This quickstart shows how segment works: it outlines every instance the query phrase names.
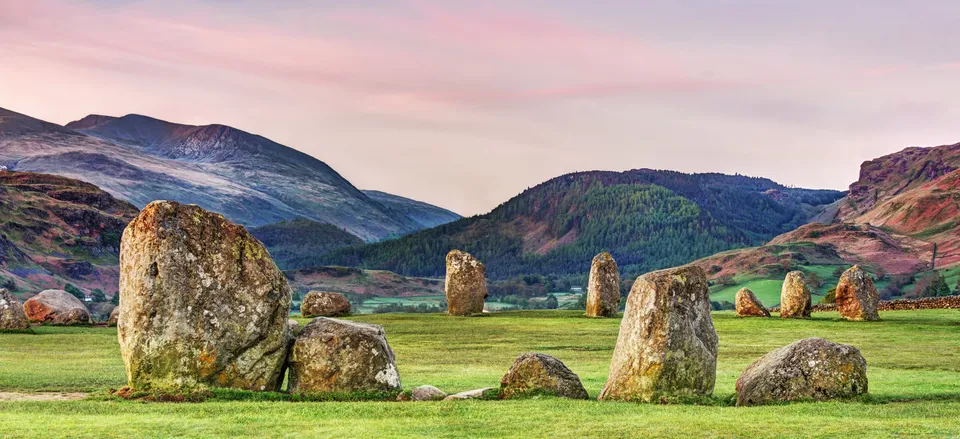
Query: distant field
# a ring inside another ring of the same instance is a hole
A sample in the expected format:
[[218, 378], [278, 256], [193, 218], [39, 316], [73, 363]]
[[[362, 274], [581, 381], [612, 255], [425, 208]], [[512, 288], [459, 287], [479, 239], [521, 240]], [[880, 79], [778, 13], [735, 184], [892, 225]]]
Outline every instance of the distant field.
[[[738, 319], [729, 312], [713, 313], [721, 344], [714, 405], [708, 406], [675, 405], [668, 406], [553, 399], [427, 403], [366, 402], [362, 403], [306, 403], [239, 401], [210, 401], [192, 404], [168, 404], [88, 400], [69, 402], [0, 402], [0, 438], [68, 437], [72, 438], [209, 437], [328, 437], [332, 438], [375, 437], [613, 438], [626, 437], [864, 437], [947, 436], [960, 434], [960, 311], [952, 310], [884, 312], [880, 323], [858, 323], [839, 321], [835, 313], [816, 313], [813, 320]], [[498, 313], [472, 318], [454, 318], [439, 314], [396, 314], [355, 316], [351, 319], [384, 325], [406, 388], [429, 383], [450, 392], [495, 385], [517, 355], [533, 350], [557, 356], [579, 375], [593, 398], [604, 384], [620, 319], [587, 319], [578, 311], [529, 311]], [[861, 402], [807, 403], [755, 408], [730, 407], [737, 376], [750, 362], [772, 349], [811, 335], [859, 346], [867, 360], [871, 397]], [[101, 391], [105, 388], [122, 386], [125, 380], [114, 328], [41, 328], [38, 335], [0, 334], [0, 391]]]

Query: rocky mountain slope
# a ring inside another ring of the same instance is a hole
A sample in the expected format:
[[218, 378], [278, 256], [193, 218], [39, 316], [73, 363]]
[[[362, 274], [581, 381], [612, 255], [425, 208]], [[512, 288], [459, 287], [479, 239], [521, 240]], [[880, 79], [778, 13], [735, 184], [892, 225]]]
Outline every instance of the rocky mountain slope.
[[423, 228], [429, 228], [448, 223], [460, 219], [460, 215], [448, 210], [422, 202], [399, 196], [373, 190], [364, 190], [363, 192], [372, 199], [377, 201], [386, 206], [402, 213], [416, 222]]
[[199, 205], [247, 226], [258, 226], [301, 217], [336, 226], [368, 242], [401, 235], [423, 228], [416, 220], [367, 196], [323, 162], [263, 137], [222, 125], [194, 126], [176, 124], [138, 115], [119, 117], [89, 116], [63, 127], [0, 108], [0, 165], [11, 170], [50, 173], [90, 182], [112, 194], [141, 207], [158, 198]]
[[960, 144], [926, 148], [911, 148], [862, 163], [859, 180], [851, 184], [849, 194], [830, 207], [829, 224], [809, 224], [776, 237], [765, 246], [722, 253], [697, 262], [706, 268], [711, 268], [715, 278], [726, 276], [781, 276], [783, 271], [776, 267], [819, 265], [865, 265], [873, 272], [895, 275], [911, 275], [920, 272], [957, 266], [960, 258]]
[[316, 266], [316, 258], [330, 251], [345, 247], [363, 245], [362, 240], [344, 230], [329, 224], [321, 223], [304, 218], [297, 219], [249, 229], [251, 233], [266, 246], [273, 259], [280, 269], [284, 270]]
[[97, 288], [110, 295], [117, 291], [120, 236], [125, 226], [138, 212], [134, 206], [118, 199], [90, 184], [58, 176], [30, 173], [0, 171], [0, 278], [0, 288], [7, 287], [22, 296], [28, 296], [48, 287], [62, 289], [67, 282], [86, 290]]
[[636, 273], [681, 264], [719, 251], [763, 243], [775, 236], [804, 224], [822, 212], [823, 208], [843, 196], [842, 192], [786, 188], [767, 179], [715, 174], [689, 174], [641, 169], [627, 172], [583, 172], [558, 177], [528, 190], [498, 207], [489, 214], [463, 219], [390, 241], [338, 250], [320, 259], [324, 263], [382, 269], [413, 276], [443, 276], [445, 253], [454, 248], [466, 250], [485, 262], [489, 278], [503, 278], [518, 274], [573, 274], [586, 272], [593, 256], [604, 249], [613, 253], [624, 273]]

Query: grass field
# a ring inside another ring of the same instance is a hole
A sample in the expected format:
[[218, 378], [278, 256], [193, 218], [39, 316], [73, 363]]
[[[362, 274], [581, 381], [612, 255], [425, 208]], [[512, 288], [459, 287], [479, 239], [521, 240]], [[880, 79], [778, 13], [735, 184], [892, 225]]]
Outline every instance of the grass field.
[[[511, 401], [469, 401], [426, 403], [369, 402], [283, 402], [211, 400], [203, 403], [167, 404], [106, 400], [103, 389], [125, 384], [114, 328], [37, 328], [38, 335], [0, 333], [0, 391], [95, 391], [89, 400], [54, 402], [0, 402], [0, 438], [68, 437], [72, 438], [197, 437], [391, 437], [547, 437], [568, 438], [591, 437], [851, 437], [960, 436], [960, 310], [882, 312], [882, 322], [858, 323], [839, 321], [835, 313], [816, 313], [813, 320], [739, 319], [728, 311], [713, 314], [720, 339], [718, 374], [714, 403], [707, 405], [646, 405], [547, 398]], [[531, 350], [557, 356], [579, 375], [593, 398], [603, 386], [618, 329], [619, 319], [588, 319], [573, 311], [526, 311], [497, 313], [471, 318], [454, 318], [438, 314], [360, 315], [352, 319], [384, 325], [396, 357], [405, 389], [428, 383], [450, 392], [495, 385], [517, 355]], [[854, 402], [800, 403], [776, 406], [741, 408], [731, 406], [736, 378], [749, 363], [770, 350], [810, 335], [859, 346], [868, 362], [870, 397]]]

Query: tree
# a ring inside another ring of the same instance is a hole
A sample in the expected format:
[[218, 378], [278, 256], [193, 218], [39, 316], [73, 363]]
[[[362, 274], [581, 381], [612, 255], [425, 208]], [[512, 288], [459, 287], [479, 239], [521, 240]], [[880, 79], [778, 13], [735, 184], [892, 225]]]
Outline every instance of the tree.
[[116, 292], [110, 299], [110, 303], [114, 305], [119, 306], [119, 302], [120, 296], [119, 292]]
[[831, 304], [836, 303], [836, 288], [831, 288], [825, 296], [821, 299], [820, 303], [823, 304]]
[[91, 291], [91, 298], [93, 302], [106, 302], [107, 300], [105, 295], [103, 291], [97, 288], [96, 288]]
[[819, 289], [823, 284], [823, 282], [819, 276], [816, 272], [808, 272], [805, 277], [807, 284], [813, 289]]
[[551, 294], [552, 295], [548, 295], [547, 300], [546, 298], [545, 305], [546, 309], [557, 309], [559, 306], [558, 300], [555, 296]]
[[69, 283], [64, 287], [64, 290], [77, 298], [81, 301], [85, 301], [85, 296], [82, 290], [73, 285]]

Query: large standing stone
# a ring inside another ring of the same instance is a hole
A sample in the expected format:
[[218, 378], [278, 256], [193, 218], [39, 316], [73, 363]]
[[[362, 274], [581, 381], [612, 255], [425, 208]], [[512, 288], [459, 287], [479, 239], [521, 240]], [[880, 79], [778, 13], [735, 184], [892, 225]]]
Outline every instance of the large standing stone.
[[0, 330], [21, 329], [26, 329], [30, 327], [30, 322], [25, 313], [23, 305], [10, 293], [5, 289], [0, 289]]
[[484, 300], [487, 296], [487, 290], [484, 265], [470, 254], [459, 250], [452, 250], [446, 257], [446, 267], [445, 290], [449, 314], [462, 316], [483, 313]]
[[578, 376], [558, 359], [548, 355], [536, 353], [527, 353], [518, 357], [505, 375], [501, 378], [501, 388], [503, 397], [508, 398], [526, 393], [547, 393], [562, 397], [576, 399], [587, 399], [588, 395]]
[[29, 320], [34, 322], [47, 323], [55, 325], [65, 325], [86, 324], [90, 323], [90, 315], [85, 305], [73, 295], [62, 290], [45, 290], [24, 302], [24, 310]]
[[737, 405], [759, 405], [774, 402], [810, 399], [815, 400], [823, 400], [852, 397], [861, 394], [867, 393], [868, 385], [865, 360], [858, 349], [852, 346], [834, 343], [820, 338], [807, 338], [775, 350], [757, 360], [746, 369], [736, 382], [737, 397]]
[[586, 304], [586, 315], [590, 317], [616, 317], [620, 302], [620, 280], [617, 263], [609, 252], [602, 252], [594, 257], [591, 265]]
[[842, 273], [836, 289], [836, 304], [841, 317], [850, 320], [863, 320], [872, 321], [879, 320], [878, 310], [879, 300], [879, 294], [871, 277], [858, 264]]
[[389, 392], [401, 389], [401, 384], [393, 353], [387, 341], [383, 328], [376, 325], [320, 317], [307, 324], [296, 338], [290, 351], [288, 390], [292, 393], [377, 391]]
[[718, 338], [712, 322], [707, 279], [703, 270], [695, 265], [647, 273], [636, 280], [628, 298], [610, 368], [608, 380], [600, 395], [600, 400], [631, 400], [649, 402], [661, 397], [684, 396], [702, 396], [711, 394], [715, 384], [718, 347]]
[[780, 318], [806, 318], [811, 316], [811, 294], [802, 271], [792, 271], [786, 275], [781, 291]]
[[197, 206], [165, 201], [149, 203], [125, 229], [121, 243], [120, 306], [118, 325], [118, 337], [130, 387], [136, 390], [172, 391], [211, 386], [258, 390], [278, 390], [281, 383], [288, 342], [287, 323], [291, 299], [290, 288], [263, 245], [243, 228]]
[[737, 316], [742, 317], [770, 317], [770, 313], [752, 291], [747, 288], [742, 288], [737, 293], [735, 299], [735, 305]]
[[343, 294], [332, 292], [311, 291], [305, 295], [301, 303], [301, 314], [305, 317], [309, 318], [316, 317], [332, 317], [348, 315], [351, 310], [351, 305], [349, 301]]

